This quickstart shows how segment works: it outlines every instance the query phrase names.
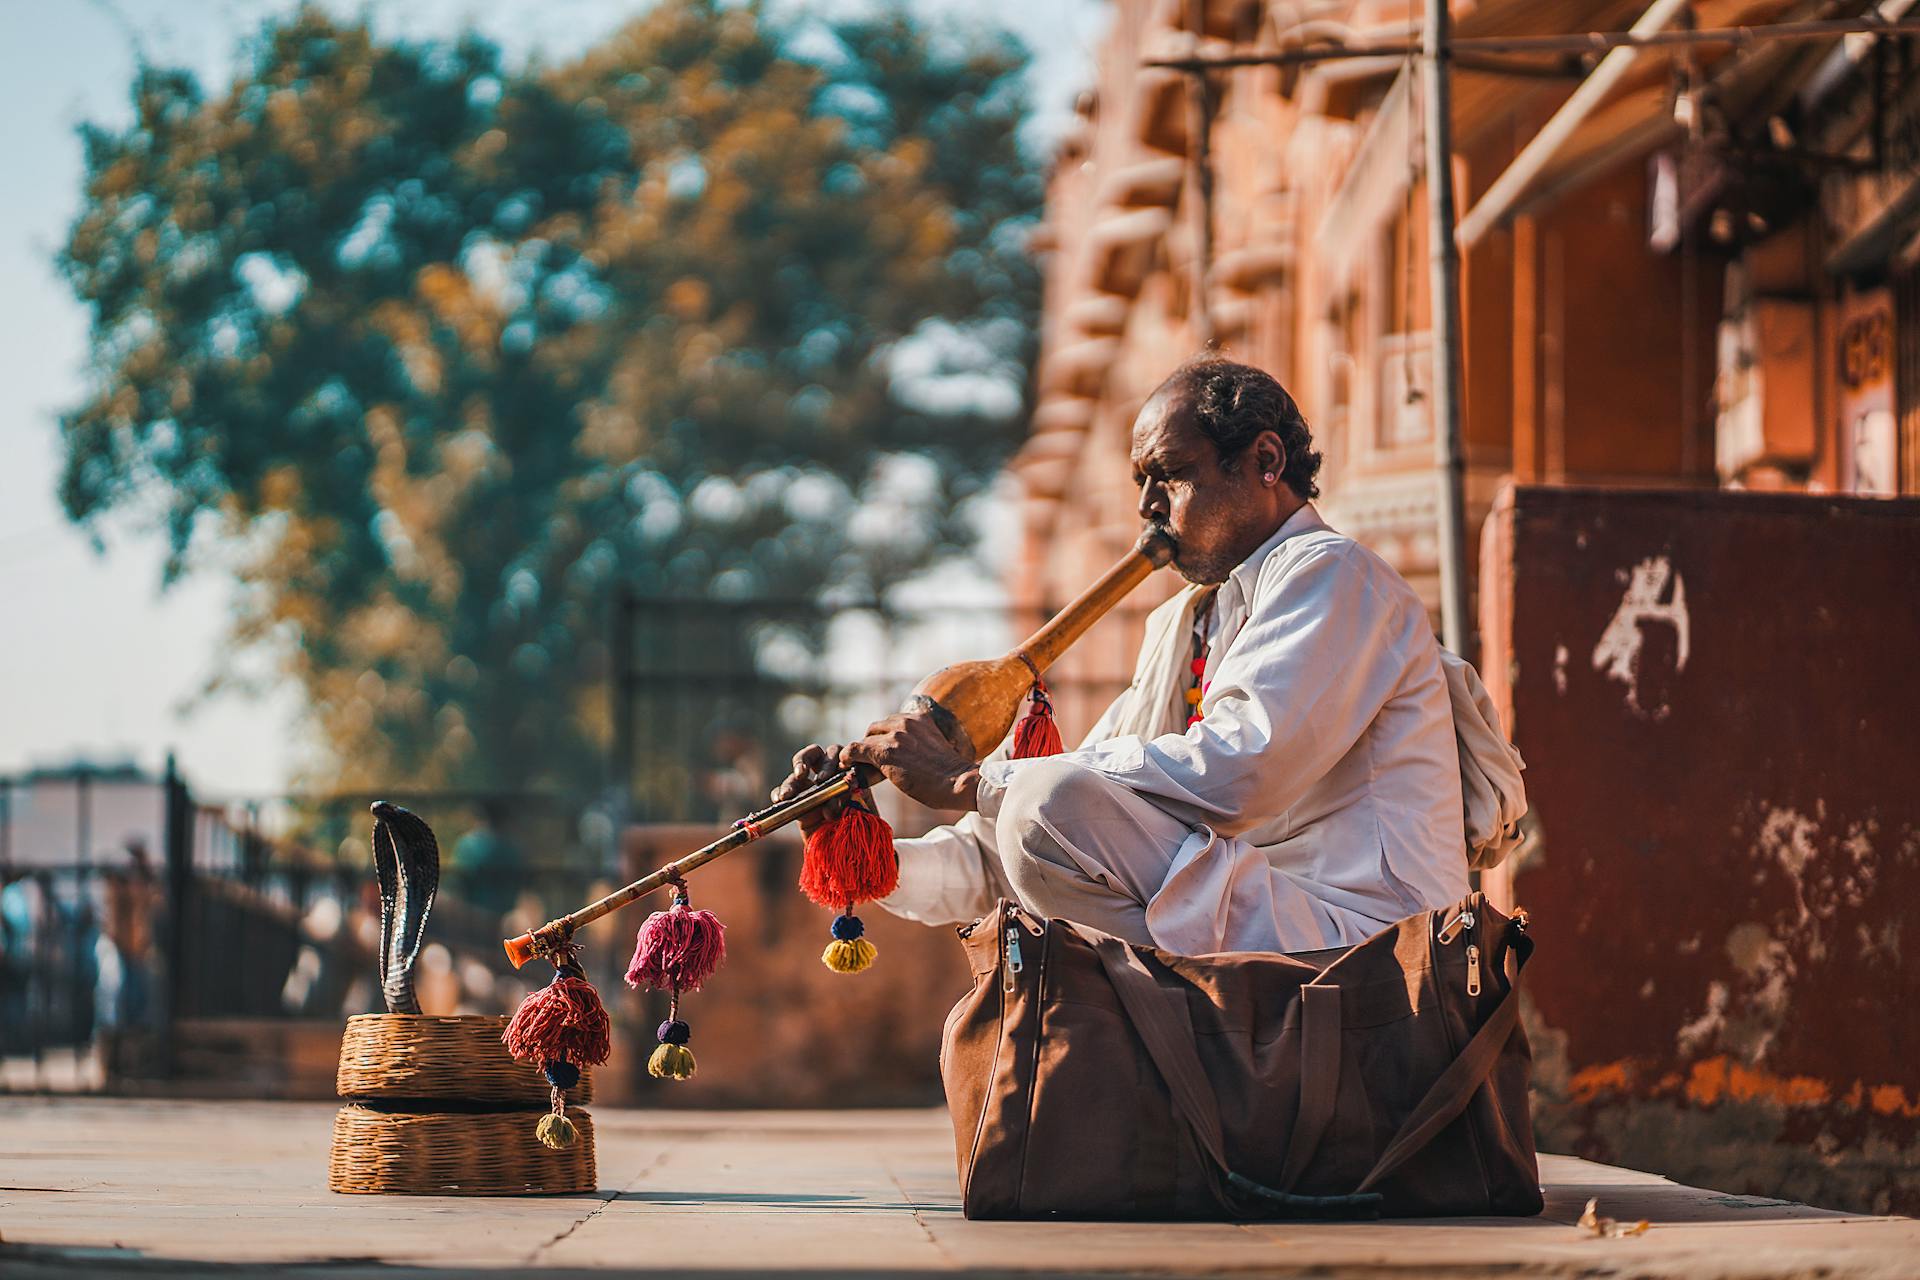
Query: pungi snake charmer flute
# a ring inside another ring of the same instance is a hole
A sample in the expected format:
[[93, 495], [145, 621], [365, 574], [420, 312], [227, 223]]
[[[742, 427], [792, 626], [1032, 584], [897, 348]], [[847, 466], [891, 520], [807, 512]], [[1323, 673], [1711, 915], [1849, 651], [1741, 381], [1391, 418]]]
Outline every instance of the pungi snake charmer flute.
[[[879, 775], [862, 765], [837, 772], [801, 794], [740, 819], [726, 835], [581, 908], [503, 943], [515, 969], [539, 955], [554, 961], [558, 972], [554, 984], [530, 995], [507, 1032], [508, 1047], [518, 1056], [542, 1062], [559, 1055], [562, 1070], [582, 1052], [563, 1030], [580, 1023], [595, 1029], [589, 1053], [605, 1060], [604, 1011], [571, 958], [573, 937], [580, 928], [662, 887], [674, 886], [674, 904], [642, 925], [628, 981], [672, 992], [673, 1007], [650, 1065], [653, 1075], [683, 1078], [693, 1071], [686, 1024], [678, 1019], [679, 994], [699, 987], [723, 955], [720, 926], [709, 913], [690, 909], [684, 879], [688, 873], [838, 800], [843, 811], [808, 835], [801, 877], [802, 891], [822, 905], [841, 909], [823, 961], [838, 972], [857, 972], [872, 962], [874, 950], [852, 906], [890, 893], [898, 880], [891, 830], [874, 811], [867, 791]], [[1015, 756], [1050, 754], [1061, 750], [1041, 676], [1077, 639], [1173, 554], [1166, 535], [1149, 528], [1125, 557], [1019, 646], [999, 658], [954, 664], [929, 675], [908, 697], [902, 711], [927, 713], [955, 747], [980, 761], [1008, 736], [1023, 700], [1031, 695], [1033, 708], [1015, 732]]]
[[[903, 711], [927, 711], [955, 746], [981, 760], [1005, 738], [1025, 697], [1053, 662], [1098, 620], [1171, 556], [1171, 545], [1156, 531], [1148, 530], [1129, 554], [1023, 643], [1000, 658], [942, 667], [919, 684], [906, 700]], [[575, 911], [503, 943], [516, 969], [537, 955], [551, 953], [569, 943], [575, 931], [648, 894], [682, 879], [688, 872], [759, 839], [829, 803], [858, 791], [876, 779], [859, 777], [865, 770], [858, 767], [838, 772], [798, 796], [740, 819], [728, 834]]]

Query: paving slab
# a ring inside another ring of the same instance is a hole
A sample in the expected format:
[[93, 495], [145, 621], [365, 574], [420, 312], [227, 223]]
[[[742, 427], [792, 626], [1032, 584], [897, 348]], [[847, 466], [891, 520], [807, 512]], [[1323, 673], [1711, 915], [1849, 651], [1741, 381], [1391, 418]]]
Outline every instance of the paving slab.
[[[969, 1222], [961, 1216], [947, 1116], [941, 1111], [686, 1112], [594, 1109], [600, 1188], [579, 1196], [489, 1198], [333, 1195], [324, 1184], [333, 1108], [327, 1105], [0, 1098], [0, 1276], [13, 1280], [97, 1274], [435, 1276], [507, 1269], [595, 1277], [618, 1271], [699, 1277], [1090, 1274], [1151, 1277], [1220, 1275], [1345, 1277], [1483, 1275], [1613, 1277], [1909, 1277], [1920, 1273], [1920, 1220], [1865, 1217], [1679, 1185], [1655, 1176], [1554, 1155], [1541, 1158], [1547, 1206], [1540, 1218], [1277, 1224]], [[1589, 1197], [1611, 1218], [1652, 1224], [1638, 1237], [1599, 1239], [1575, 1225]]]

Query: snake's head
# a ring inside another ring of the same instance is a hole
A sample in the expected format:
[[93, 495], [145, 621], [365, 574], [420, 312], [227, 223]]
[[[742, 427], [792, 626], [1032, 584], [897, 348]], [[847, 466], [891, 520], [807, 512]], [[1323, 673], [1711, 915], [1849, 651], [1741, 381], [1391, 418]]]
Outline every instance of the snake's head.
[[377, 820], [384, 822], [393, 822], [403, 815], [406, 815], [408, 811], [387, 801], [376, 801], [370, 806], [370, 810]]

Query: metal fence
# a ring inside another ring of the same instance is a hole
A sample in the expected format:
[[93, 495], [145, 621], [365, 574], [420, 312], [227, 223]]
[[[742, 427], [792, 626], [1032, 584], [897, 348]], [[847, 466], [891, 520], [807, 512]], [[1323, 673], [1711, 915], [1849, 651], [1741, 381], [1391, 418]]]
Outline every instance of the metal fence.
[[509, 978], [498, 946], [505, 921], [540, 921], [606, 879], [605, 855], [583, 838], [581, 816], [594, 810], [588, 798], [541, 794], [426, 792], [278, 796], [219, 801], [196, 797], [171, 766], [159, 779], [130, 770], [60, 770], [0, 779], [0, 1091], [83, 1090], [176, 1074], [208, 1023], [323, 1021], [376, 1008], [377, 898], [367, 843], [372, 800], [389, 799], [422, 812], [446, 842], [443, 884], [418, 982], [441, 1008], [484, 1012], [510, 1009], [523, 989]]

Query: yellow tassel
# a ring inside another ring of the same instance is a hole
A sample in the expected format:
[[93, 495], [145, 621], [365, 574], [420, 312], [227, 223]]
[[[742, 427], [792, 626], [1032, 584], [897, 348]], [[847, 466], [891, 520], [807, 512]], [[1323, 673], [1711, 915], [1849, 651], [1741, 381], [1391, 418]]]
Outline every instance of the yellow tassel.
[[851, 974], [863, 971], [872, 965], [878, 950], [873, 943], [864, 937], [848, 940], [836, 940], [828, 944], [822, 956], [822, 962], [834, 972]]
[[648, 1065], [649, 1074], [656, 1078], [680, 1080], [688, 1079], [695, 1074], [696, 1064], [692, 1051], [684, 1045], [663, 1043], [658, 1045], [650, 1057]]
[[550, 1113], [540, 1119], [536, 1127], [536, 1136], [543, 1145], [556, 1150], [572, 1147], [579, 1140], [576, 1126], [564, 1114]]

